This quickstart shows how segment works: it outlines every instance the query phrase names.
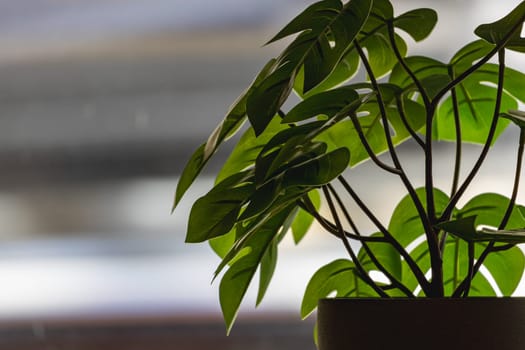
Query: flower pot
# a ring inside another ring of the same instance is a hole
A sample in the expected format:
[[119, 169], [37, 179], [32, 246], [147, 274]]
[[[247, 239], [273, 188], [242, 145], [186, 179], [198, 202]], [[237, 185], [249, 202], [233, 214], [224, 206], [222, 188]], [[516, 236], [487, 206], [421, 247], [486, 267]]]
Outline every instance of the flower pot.
[[318, 326], [319, 350], [383, 350], [387, 349], [450, 350], [460, 349], [493, 350], [514, 350], [525, 349], [525, 298], [427, 298], [407, 299], [403, 298], [383, 299], [361, 299], [357, 298], [339, 299], [323, 299], [318, 302]]

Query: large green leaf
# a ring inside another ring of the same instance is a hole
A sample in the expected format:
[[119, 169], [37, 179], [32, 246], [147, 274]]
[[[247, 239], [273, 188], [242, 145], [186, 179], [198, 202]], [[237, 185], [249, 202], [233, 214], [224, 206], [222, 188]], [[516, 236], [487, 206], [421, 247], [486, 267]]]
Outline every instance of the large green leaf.
[[194, 181], [206, 164], [222, 143], [234, 134], [241, 126], [246, 118], [246, 107], [247, 97], [253, 90], [270, 72], [271, 67], [275, 64], [275, 59], [272, 59], [266, 64], [250, 86], [237, 100], [232, 106], [221, 123], [216, 128], [205, 143], [200, 146], [193, 154], [184, 169], [178, 182], [172, 211], [177, 205], [182, 198], [184, 194]]
[[301, 307], [301, 315], [304, 319], [315, 310], [319, 299], [331, 296], [335, 293], [335, 297], [343, 297], [358, 296], [363, 297], [378, 296], [375, 292], [359, 278], [355, 270], [355, 266], [352, 261], [344, 259], [338, 259], [320, 268], [311, 278], [306, 288]]
[[[498, 82], [498, 66], [493, 64], [486, 64], [459, 84], [455, 89], [458, 99], [463, 141], [485, 144], [494, 113], [496, 98], [496, 86]], [[506, 67], [504, 79], [504, 92], [501, 103], [501, 111], [518, 108], [518, 101], [525, 101], [525, 92], [523, 88], [525, 74]], [[447, 98], [440, 106], [434, 126], [434, 139], [451, 141], [455, 140], [456, 136], [454, 126], [453, 103], [451, 98]], [[495, 139], [502, 133], [508, 124], [507, 120], [499, 120], [495, 135]]]
[[475, 34], [492, 44], [499, 45], [504, 45], [505, 48], [521, 52], [525, 52], [525, 38], [521, 37], [522, 30], [525, 19], [525, 1], [523, 1], [515, 8], [509, 14], [497, 21], [489, 24], [483, 24], [477, 27], [475, 31]]
[[436, 24], [438, 19], [437, 14], [433, 9], [425, 8], [418, 9], [412, 10], [396, 18], [394, 21], [395, 26], [403, 30], [407, 33], [416, 41], [420, 41], [428, 37], [434, 28]]
[[370, 12], [371, 0], [353, 0], [344, 5], [338, 0], [324, 0], [310, 6], [273, 38], [270, 42], [274, 41], [295, 33], [300, 33], [297, 37], [283, 52], [279, 57], [273, 71], [258, 88], [253, 91], [248, 98], [247, 105], [248, 117], [257, 135], [261, 133], [286, 100], [293, 86], [295, 77], [304, 66], [304, 91], [308, 91], [323, 80], [332, 72], [346, 50], [360, 31]]
[[204, 196], [195, 201], [190, 213], [186, 238], [186, 242], [191, 243], [202, 242], [206, 240], [226, 234], [232, 229], [235, 223], [243, 205], [254, 191], [255, 187], [253, 181], [253, 172], [242, 172], [229, 177], [218, 184]]

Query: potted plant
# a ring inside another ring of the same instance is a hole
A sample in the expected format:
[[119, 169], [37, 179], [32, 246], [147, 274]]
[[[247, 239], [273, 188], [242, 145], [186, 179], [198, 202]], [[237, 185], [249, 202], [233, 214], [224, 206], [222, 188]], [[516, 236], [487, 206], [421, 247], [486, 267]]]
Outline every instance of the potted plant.
[[[525, 241], [525, 207], [516, 203], [525, 138], [525, 113], [518, 110], [520, 101], [525, 102], [525, 75], [505, 65], [506, 51], [525, 52], [525, 38], [521, 37], [525, 15], [525, 0], [501, 20], [476, 27], [475, 34], [480, 38], [463, 46], [447, 63], [430, 57], [407, 55], [407, 37], [417, 42], [427, 39], [437, 21], [437, 13], [423, 7], [396, 16], [389, 0], [323, 0], [309, 6], [268, 42], [295, 36], [279, 56], [267, 63], [205, 143], [195, 151], [179, 179], [174, 207], [220, 145], [236, 133], [243, 131], [211, 190], [195, 202], [190, 214], [186, 242], [209, 242], [222, 259], [215, 275], [221, 274], [220, 304], [229, 331], [249, 284], [259, 270], [258, 303], [263, 298], [275, 269], [278, 244], [289, 231], [299, 243], [314, 219], [326, 232], [327, 238], [340, 240], [346, 255], [318, 269], [306, 288], [301, 310], [304, 318], [318, 307], [320, 349], [344, 349], [348, 344], [365, 349], [406, 348], [442, 349], [449, 334], [462, 333], [453, 343], [468, 347], [477, 339], [490, 349], [503, 349], [524, 341], [515, 327], [523, 327], [524, 316], [517, 315], [520, 324], [508, 319], [510, 310], [524, 310], [524, 300], [513, 298], [469, 298], [479, 296], [511, 295], [520, 281], [525, 265], [523, 253], [516, 245]], [[510, 123], [521, 129], [516, 149], [516, 163], [504, 170], [515, 174], [507, 196], [490, 191], [466, 198], [466, 194], [496, 140]], [[355, 182], [347, 178], [364, 161], [374, 163], [378, 170], [398, 179], [406, 191], [387, 223], [380, 221]], [[434, 186], [434, 145], [439, 142], [455, 142], [450, 190]], [[409, 140], [417, 151], [425, 181], [417, 184], [405, 169], [397, 146]], [[376, 227], [376, 232], [362, 232], [347, 205], [352, 200]], [[480, 144], [479, 156], [473, 165], [462, 164], [462, 146], [466, 143]], [[422, 334], [413, 345], [395, 345], [390, 337], [407, 334], [402, 329]], [[371, 331], [360, 344], [353, 334], [363, 332], [356, 323]], [[495, 328], [507, 328], [512, 335], [492, 336]], [[463, 334], [468, 326], [475, 330], [471, 337]], [[323, 299], [332, 294], [349, 299]], [[489, 312], [505, 311], [504, 319]], [[490, 326], [490, 331], [480, 330], [480, 323]], [[293, 105], [292, 91], [300, 98]], [[395, 305], [389, 314], [387, 305]], [[341, 334], [344, 340], [333, 340]], [[250, 125], [241, 127], [247, 119]]]

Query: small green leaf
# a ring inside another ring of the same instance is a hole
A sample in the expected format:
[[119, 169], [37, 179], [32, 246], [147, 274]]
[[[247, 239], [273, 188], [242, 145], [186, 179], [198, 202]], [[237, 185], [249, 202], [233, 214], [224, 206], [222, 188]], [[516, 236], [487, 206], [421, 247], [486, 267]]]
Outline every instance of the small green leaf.
[[259, 274], [260, 274], [258, 294], [257, 295], [256, 305], [259, 305], [262, 301], [265, 295], [272, 278], [274, 274], [277, 262], [278, 252], [278, 242], [275, 238], [270, 244], [264, 254], [260, 263], [260, 269]]
[[499, 45], [504, 45], [505, 48], [516, 51], [525, 52], [525, 38], [521, 37], [521, 33], [525, 19], [525, 1], [522, 1], [520, 4], [504, 17], [497, 21], [489, 24], [483, 24], [477, 27], [475, 31], [475, 34], [492, 44]]
[[348, 166], [350, 159], [350, 155], [348, 150], [344, 148], [341, 148], [293, 167], [285, 172], [283, 179], [283, 186], [320, 186], [328, 183], [341, 174]]
[[[304, 237], [308, 231], [312, 224], [314, 219], [311, 215], [302, 209], [300, 208], [292, 225], [292, 233], [295, 244], [298, 244]], [[317, 190], [313, 190], [308, 193], [308, 197], [309, 197], [316, 210], [319, 210], [321, 203], [319, 192]]]
[[358, 105], [360, 101], [359, 96], [353, 87], [342, 87], [336, 89], [320, 93], [312, 96], [302, 101], [294, 107], [288, 112], [283, 120], [283, 123], [292, 123], [306, 120], [310, 118], [322, 115], [330, 118], [346, 108], [350, 105]]
[[435, 26], [437, 22], [438, 18], [437, 14], [434, 10], [426, 8], [420, 8], [407, 12], [400, 16], [396, 18], [394, 22], [395, 26], [403, 30], [409, 34], [415, 41], [420, 41], [426, 38], [431, 33]]
[[442, 223], [438, 225], [438, 227], [468, 242], [494, 242], [516, 244], [525, 243], [525, 229], [507, 230], [496, 230], [485, 228], [478, 230], [476, 222], [477, 216], [470, 216], [468, 217]]

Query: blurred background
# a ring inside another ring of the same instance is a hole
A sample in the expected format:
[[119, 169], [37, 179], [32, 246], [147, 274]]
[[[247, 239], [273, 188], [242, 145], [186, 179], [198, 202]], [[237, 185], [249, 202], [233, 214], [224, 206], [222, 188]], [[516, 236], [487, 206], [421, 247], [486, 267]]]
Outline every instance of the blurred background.
[[[192, 201], [210, 188], [214, 172], [224, 160], [224, 151], [213, 161], [173, 215], [169, 215], [177, 179], [192, 151], [203, 141], [267, 59], [278, 53], [282, 43], [262, 48], [262, 44], [310, 2], [303, 0], [220, 0], [215, 1], [145, 0], [0, 0], [0, 334], [0, 348], [85, 349], [117, 348], [136, 349], [205, 349], [207, 345], [223, 349], [259, 348], [310, 349], [313, 319], [299, 323], [299, 304], [308, 279], [317, 268], [344, 253], [339, 244], [314, 231], [299, 248], [286, 241], [275, 277], [267, 297], [257, 312], [251, 295], [243, 306], [239, 321], [230, 338], [225, 337], [218, 304], [217, 284], [209, 285], [218, 260], [206, 245], [184, 245], [186, 220]], [[477, 22], [492, 22], [513, 8], [519, 1], [461, 0], [447, 1], [393, 0], [397, 14], [416, 7], [437, 8], [441, 20], [430, 42], [412, 46], [410, 53], [433, 54], [446, 60], [471, 38]], [[508, 196], [510, 176], [500, 174], [501, 167], [513, 167], [517, 140], [515, 132], [511, 131], [498, 142], [477, 186], [491, 186]], [[387, 197], [376, 184], [368, 189], [371, 205], [381, 205], [380, 217], [385, 218], [403, 193], [394, 189]], [[436, 161], [444, 163], [435, 171], [439, 184], [448, 189], [451, 171], [446, 160], [452, 148], [440, 144]], [[510, 65], [525, 70], [525, 60], [510, 56]], [[366, 165], [356, 175], [371, 177]], [[466, 150], [473, 156], [480, 149], [473, 147]], [[409, 155], [411, 146], [403, 146]]]

